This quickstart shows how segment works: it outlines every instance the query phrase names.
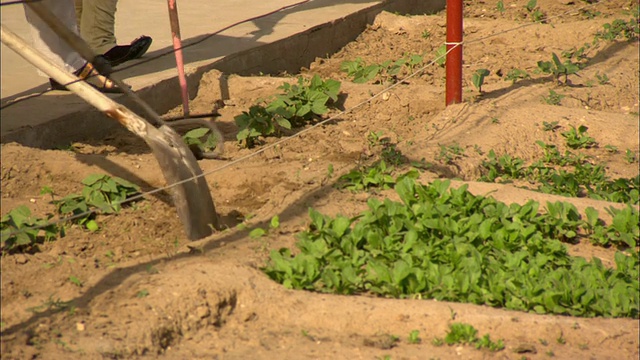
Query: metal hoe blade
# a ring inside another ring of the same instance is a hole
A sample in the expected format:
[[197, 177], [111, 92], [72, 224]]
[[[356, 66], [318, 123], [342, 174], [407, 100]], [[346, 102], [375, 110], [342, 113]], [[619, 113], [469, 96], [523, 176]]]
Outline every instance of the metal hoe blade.
[[55, 65], [4, 26], [0, 25], [2, 42], [46, 74], [61, 84], [67, 84], [68, 89], [96, 108], [117, 121], [145, 141], [151, 148], [158, 162], [168, 184], [176, 184], [172, 189], [172, 194], [177, 211], [189, 239], [194, 240], [202, 238], [211, 234], [214, 228], [218, 228], [218, 219], [210, 192], [201, 170], [193, 154], [175, 131], [166, 124], [156, 128], [127, 108], [117, 103], [85, 82]]

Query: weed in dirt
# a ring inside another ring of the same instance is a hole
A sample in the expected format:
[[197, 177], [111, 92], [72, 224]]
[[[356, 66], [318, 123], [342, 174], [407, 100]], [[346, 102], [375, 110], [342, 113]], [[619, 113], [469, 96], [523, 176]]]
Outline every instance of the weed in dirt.
[[491, 119], [491, 123], [494, 124], [500, 124], [500, 120], [496, 117], [492, 117]]
[[548, 132], [549, 131], [553, 132], [560, 128], [561, 128], [558, 121], [549, 122], [543, 121], [543, 130]]
[[[410, 73], [423, 63], [424, 59], [422, 55], [416, 54], [404, 54], [402, 58], [395, 60], [387, 60], [379, 64], [374, 64], [368, 65], [360, 58], [350, 61], [345, 61], [340, 65], [340, 70], [346, 73], [349, 78], [355, 83], [366, 83], [372, 81], [379, 84], [391, 84], [399, 82], [398, 76], [404, 68]], [[427, 30], [427, 35], [430, 35]]]
[[511, 81], [513, 85], [514, 84], [519, 80], [530, 79], [531, 77], [527, 71], [515, 68], [510, 70], [507, 74], [504, 79], [506, 81]]
[[409, 335], [408, 338], [408, 342], [411, 344], [419, 344], [423, 341], [422, 340], [420, 337], [419, 330], [412, 330]]
[[331, 179], [333, 176], [334, 172], [334, 168], [333, 164], [329, 164], [327, 169], [327, 173], [326, 175], [327, 179]]
[[[537, 61], [538, 71], [547, 74], [553, 74], [555, 78], [558, 83], [563, 84], [568, 84], [568, 76], [571, 75], [577, 74], [580, 69], [580, 65], [578, 63], [574, 63], [571, 58], [567, 58], [564, 63], [560, 61], [559, 57], [554, 53], [552, 53], [552, 61]], [[560, 81], [560, 76], [564, 76], [564, 83]]]
[[460, 145], [456, 143], [448, 146], [440, 145], [440, 151], [438, 155], [437, 155], [435, 159], [440, 162], [446, 164], [453, 164], [455, 160], [461, 159], [464, 155], [465, 151]]
[[557, 343], [563, 345], [567, 344], [566, 343], [566, 340], [563, 335], [562, 332], [559, 337], [556, 340]]
[[498, 342], [491, 341], [488, 333], [481, 338], [477, 338], [477, 330], [472, 325], [461, 323], [453, 323], [449, 325], [450, 328], [444, 339], [445, 343], [449, 345], [460, 344], [473, 344], [477, 349], [486, 348], [494, 352], [504, 349], [504, 345], [502, 340], [498, 340]]
[[139, 298], [143, 298], [148, 296], [149, 295], [149, 291], [146, 289], [141, 289], [136, 293], [136, 297]]
[[421, 37], [424, 39], [428, 39], [431, 35], [431, 33], [427, 30], [425, 30], [421, 33]]
[[601, 41], [614, 41], [620, 38], [629, 41], [637, 40], [640, 33], [639, 25], [636, 17], [628, 20], [617, 19], [610, 23], [603, 24], [603, 29], [597, 32], [594, 39], [594, 43]]
[[620, 151], [619, 150], [616, 146], [610, 145], [605, 145], [605, 147], [604, 147], [607, 152], [611, 154], [616, 154]]
[[543, 96], [542, 98], [545, 103], [549, 105], [555, 105], [557, 106], [561, 104], [561, 100], [565, 97], [565, 95], [560, 94], [551, 89], [549, 91], [549, 95], [545, 97]]
[[558, 151], [556, 146], [539, 141], [535, 142], [543, 148], [544, 154], [543, 158], [525, 167], [525, 160], [505, 154], [498, 157], [492, 149], [489, 153], [488, 158], [481, 165], [484, 173], [478, 180], [492, 182], [498, 181], [503, 182], [513, 179], [525, 179], [532, 183], [539, 184], [536, 190], [541, 192], [573, 197], [586, 196], [595, 199], [634, 204], [638, 203], [640, 187], [640, 175], [633, 178], [608, 179], [604, 165], [592, 165], [585, 156], [568, 151], [563, 155]]
[[579, 349], [582, 350], [588, 350], [589, 348], [588, 344], [586, 343], [579, 343], [578, 346]]
[[478, 69], [472, 76], [472, 82], [474, 86], [478, 89], [479, 93], [482, 93], [482, 86], [484, 82], [485, 77], [489, 75], [490, 71], [486, 69]]
[[396, 146], [395, 144], [389, 143], [388, 144], [384, 144], [380, 154], [381, 159], [387, 163], [393, 166], [399, 166], [408, 162], [408, 160]]
[[237, 136], [237, 140], [246, 147], [250, 148], [256, 145], [259, 137], [263, 137], [275, 135], [280, 135], [281, 129], [290, 129], [291, 125], [289, 121], [281, 117], [276, 117], [260, 105], [252, 105], [248, 111], [244, 111], [239, 115], [235, 117], [235, 122], [239, 129]]
[[540, 338], [539, 340], [540, 344], [544, 346], [548, 346], [548, 341], [544, 339]]
[[345, 61], [341, 64], [340, 69], [343, 72], [347, 73], [347, 77], [351, 78], [354, 83], [366, 83], [376, 78], [381, 70], [381, 66], [377, 64], [367, 65], [364, 62], [360, 57], [352, 61]]
[[75, 276], [71, 275], [69, 278], [69, 282], [70, 282], [76, 286], [81, 288], [82, 286], [83, 288], [83, 283], [80, 279]]
[[238, 142], [245, 147], [250, 148], [258, 144], [259, 137], [276, 136], [281, 135], [283, 129], [302, 126], [328, 112], [330, 106], [334, 106], [338, 96], [341, 83], [332, 79], [322, 80], [317, 74], [310, 79], [306, 79], [301, 76], [297, 78], [297, 84], [285, 83], [278, 88], [284, 92], [279, 94], [270, 102], [265, 105], [254, 105], [234, 118], [239, 130], [237, 137]]
[[453, 323], [449, 325], [449, 330], [446, 335], [444, 339], [446, 344], [450, 345], [457, 344], [469, 344], [474, 342], [477, 338], [477, 330], [472, 326], [468, 324], [460, 323]]
[[580, 14], [584, 17], [589, 20], [596, 18], [596, 17], [601, 15], [603, 14], [599, 11], [597, 11], [589, 9], [581, 9], [580, 12]]
[[267, 105], [267, 110], [272, 113], [279, 115], [288, 120], [295, 126], [300, 126], [304, 125], [315, 117], [327, 113], [329, 109], [328, 105], [333, 104], [337, 101], [340, 90], [341, 82], [332, 79], [322, 80], [318, 75], [314, 75], [310, 80], [298, 77], [298, 83], [293, 85], [285, 83], [279, 87], [285, 94], [276, 95], [276, 99]]
[[217, 146], [219, 141], [213, 133], [210, 128], [197, 128], [187, 132], [182, 138], [186, 145], [191, 146], [197, 146], [201, 152], [211, 152], [215, 150]]
[[252, 230], [249, 234], [250, 238], [255, 239], [259, 239], [269, 234], [269, 232], [278, 229], [280, 225], [279, 217], [280, 216], [276, 215], [271, 218], [269, 228], [265, 229], [258, 227]]
[[598, 80], [598, 83], [601, 85], [605, 85], [610, 83], [610, 80], [606, 73], [601, 75], [600, 75], [597, 71], [595, 75]]
[[435, 181], [428, 185], [420, 185], [408, 176], [396, 182], [395, 190], [402, 202], [372, 198], [368, 200], [369, 210], [353, 218], [327, 216], [310, 209], [311, 223], [308, 230], [297, 235], [299, 252], [295, 257], [287, 247], [270, 253], [270, 260], [264, 270], [269, 277], [289, 288], [344, 294], [369, 293], [380, 296], [433, 298], [442, 301], [468, 302], [525, 311], [579, 316], [632, 317], [638, 316], [640, 283], [636, 276], [639, 267], [636, 248], [615, 254], [615, 269], [604, 267], [598, 257], [588, 261], [583, 258], [570, 256], [559, 238], [570, 238], [581, 231], [581, 220], [574, 206], [568, 203], [562, 205], [548, 204], [546, 211], [540, 212], [538, 202], [530, 201], [524, 205], [501, 203], [491, 198], [469, 194], [466, 185], [452, 190], [449, 181]]
[[529, 0], [525, 7], [525, 8], [529, 15], [532, 21], [535, 22], [545, 23], [546, 22], [545, 18], [546, 16], [542, 11], [537, 5], [537, 0]]
[[548, 350], [548, 351], [544, 353], [549, 357], [554, 357], [555, 355], [555, 354], [552, 350]]
[[38, 313], [49, 310], [55, 311], [59, 311], [68, 309], [73, 306], [73, 301], [63, 301], [59, 298], [53, 300], [53, 295], [50, 295], [48, 299], [41, 305], [33, 307], [27, 308], [26, 311], [36, 313]]
[[505, 11], [504, 3], [503, 0], [499, 0], [497, 3], [496, 8], [497, 11], [501, 13], [504, 13]]
[[253, 239], [258, 239], [266, 235], [267, 233], [268, 232], [264, 229], [260, 228], [255, 228], [249, 233], [249, 237]]
[[432, 340], [432, 344], [435, 346], [439, 347], [444, 345], [444, 343], [445, 343], [443, 338], [436, 337]]
[[637, 157], [635, 152], [629, 149], [626, 149], [625, 154], [625, 161], [630, 164], [635, 163], [633, 162], [638, 162], [638, 157]]
[[102, 174], [92, 174], [83, 180], [84, 187], [81, 194], [72, 194], [51, 202], [56, 206], [57, 213], [63, 216], [70, 216], [75, 217], [71, 221], [80, 225], [91, 231], [95, 231], [99, 230], [99, 226], [95, 219], [96, 213], [89, 210], [98, 210], [105, 214], [118, 213], [129, 198], [140, 193], [140, 188], [136, 185], [120, 178]]
[[[378, 188], [383, 190], [392, 188], [396, 181], [392, 176], [394, 168], [392, 166], [388, 166], [384, 160], [382, 160], [369, 167], [354, 170], [340, 177], [338, 185], [341, 188], [356, 192]], [[418, 175], [416, 171], [405, 173], [405, 176], [409, 176], [417, 179]]]
[[590, 148], [596, 146], [597, 144], [594, 138], [590, 137], [587, 133], [588, 127], [582, 125], [577, 128], [571, 126], [570, 130], [560, 133], [566, 140], [566, 145], [573, 149], [577, 149]]

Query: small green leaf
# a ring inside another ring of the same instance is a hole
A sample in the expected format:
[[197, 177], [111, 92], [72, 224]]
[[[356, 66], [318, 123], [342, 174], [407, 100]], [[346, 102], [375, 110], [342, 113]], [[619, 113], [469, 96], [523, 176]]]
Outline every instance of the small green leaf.
[[84, 224], [87, 229], [93, 232], [95, 232], [99, 230], [99, 226], [95, 220], [90, 220], [85, 223]]
[[256, 239], [261, 237], [265, 235], [267, 231], [261, 228], [254, 228], [249, 234], [249, 235], [252, 239]]

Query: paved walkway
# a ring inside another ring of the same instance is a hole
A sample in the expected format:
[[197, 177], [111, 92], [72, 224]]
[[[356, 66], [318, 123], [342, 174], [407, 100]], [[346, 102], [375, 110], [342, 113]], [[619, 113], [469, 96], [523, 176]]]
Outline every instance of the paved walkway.
[[[187, 72], [193, 74], [219, 60], [233, 55], [237, 58], [233, 70], [240, 72], [250, 69], [240, 69], [248, 60], [240, 58], [242, 53], [266, 44], [273, 44], [324, 24], [332, 24], [352, 14], [363, 13], [363, 21], [370, 21], [367, 9], [399, 6], [404, 9], [423, 8], [438, 9], [444, 7], [444, 0], [431, 0], [427, 7], [424, 0], [314, 0], [308, 3], [277, 13], [261, 19], [236, 26], [185, 50], [184, 55]], [[91, 108], [77, 97], [67, 92], [55, 91], [5, 108], [0, 112], [2, 142], [16, 140], [39, 147], [41, 138], [62, 135], [77, 136], [84, 131], [89, 131], [96, 126], [74, 126], [70, 129], [54, 129], [31, 131], [36, 127], [51, 121], [79, 125], [69, 121], [70, 114], [80, 114], [90, 120], [105, 122], [103, 114], [91, 114]], [[301, 0], [269, 0], [265, 1], [243, 0], [191, 0], [178, 2], [181, 30], [184, 45], [236, 22], [267, 13], [297, 2]], [[171, 34], [166, 2], [155, 0], [120, 1], [116, 18], [116, 36], [121, 44], [127, 43], [143, 34], [153, 37], [153, 43], [146, 58], [172, 50]], [[144, 64], [119, 72], [120, 76], [154, 106], [164, 104], [166, 108], [156, 108], [160, 113], [180, 104], [179, 88], [174, 55], [168, 55]], [[46, 89], [49, 80], [38, 75], [35, 68], [2, 44], [1, 55], [1, 97], [4, 104]], [[2, 24], [28, 41], [30, 36], [22, 5], [10, 5], [2, 8], [1, 15]], [[277, 57], [284, 54], [274, 54], [264, 59], [265, 69], [279, 66]], [[190, 81], [191, 95], [195, 94], [196, 81]], [[113, 95], [120, 101], [126, 102], [121, 95]], [[121, 68], [136, 63], [127, 62]]]

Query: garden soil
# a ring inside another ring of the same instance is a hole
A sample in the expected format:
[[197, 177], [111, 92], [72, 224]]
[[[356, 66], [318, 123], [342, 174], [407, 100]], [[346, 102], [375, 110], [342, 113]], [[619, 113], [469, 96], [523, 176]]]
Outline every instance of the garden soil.
[[[552, 54], [589, 44], [603, 25], [619, 18], [626, 20], [634, 1], [602, 1], [540, 0], [537, 5], [549, 19], [546, 24], [533, 22], [523, 0], [505, 2], [505, 12], [496, 11], [496, 1], [465, 2], [464, 103], [444, 108], [444, 68], [437, 64], [385, 91], [389, 83], [353, 84], [340, 69], [341, 62], [358, 58], [369, 64], [398, 59], [406, 54], [427, 54], [429, 60], [445, 39], [445, 13], [416, 16], [382, 13], [357, 39], [329, 57], [318, 59], [300, 72], [342, 81], [338, 107], [349, 111], [330, 110], [334, 120], [304, 132], [290, 131], [298, 136], [233, 165], [229, 163], [257, 150], [238, 147], [234, 116], [277, 93], [281, 84], [296, 81], [289, 73], [245, 77], [213, 71], [203, 77], [191, 112], [206, 113], [217, 107], [221, 115], [215, 122], [225, 137], [225, 159], [200, 160], [224, 230], [196, 243], [187, 240], [168, 191], [155, 193], [114, 215], [98, 215], [99, 231], [91, 233], [76, 226], [67, 227], [65, 236], [26, 252], [2, 254], [2, 359], [125, 359], [148, 358], [177, 359], [546, 359], [638, 359], [638, 319], [583, 318], [534, 314], [466, 304], [414, 299], [392, 299], [369, 296], [342, 296], [289, 290], [272, 281], [260, 270], [272, 249], [295, 246], [295, 234], [309, 227], [308, 208], [330, 215], [353, 216], [365, 210], [368, 197], [395, 197], [392, 191], [353, 193], [335, 188], [338, 176], [379, 159], [381, 138], [395, 145], [409, 161], [427, 164], [419, 180], [452, 179], [453, 187], [468, 183], [471, 193], [491, 196], [506, 203], [569, 201], [583, 211], [588, 205], [601, 210], [617, 204], [583, 198], [566, 198], [526, 190], [527, 183], [495, 184], [476, 182], [489, 150], [534, 161], [543, 155], [538, 140], [557, 145], [564, 152], [562, 132], [584, 124], [599, 146], [580, 151], [606, 166], [610, 178], [637, 176], [638, 162], [627, 162], [626, 149], [638, 158], [638, 42], [620, 39], [590, 48], [587, 66], [560, 86], [552, 76], [535, 73], [537, 60], [550, 61]], [[44, 186], [53, 189], [55, 198], [82, 191], [81, 180], [93, 173], [105, 173], [127, 179], [147, 191], [166, 185], [155, 159], [143, 142], [122, 129], [101, 139], [75, 143], [62, 150], [31, 149], [14, 143], [2, 145], [2, 213], [25, 204], [39, 217], [54, 212], [50, 195], [39, 192]], [[468, 346], [434, 346], [431, 340], [443, 336], [453, 321], [472, 324], [481, 334], [504, 340], [505, 350], [494, 353]], [[567, 245], [574, 256], [597, 257], [611, 267], [614, 251], [584, 243]], [[257, 227], [268, 228], [270, 219], [278, 214], [281, 225], [261, 238], [251, 238], [248, 232]], [[480, 94], [470, 81], [473, 72], [482, 68], [490, 70]], [[525, 69], [532, 77], [515, 82], [504, 80], [510, 69]], [[544, 102], [551, 90], [564, 96], [557, 106]], [[447, 160], [442, 147], [464, 149]], [[410, 344], [408, 335], [418, 329], [422, 343]], [[544, 122], [560, 126], [555, 131], [544, 131]], [[264, 146], [273, 145], [280, 138], [266, 138]]]

